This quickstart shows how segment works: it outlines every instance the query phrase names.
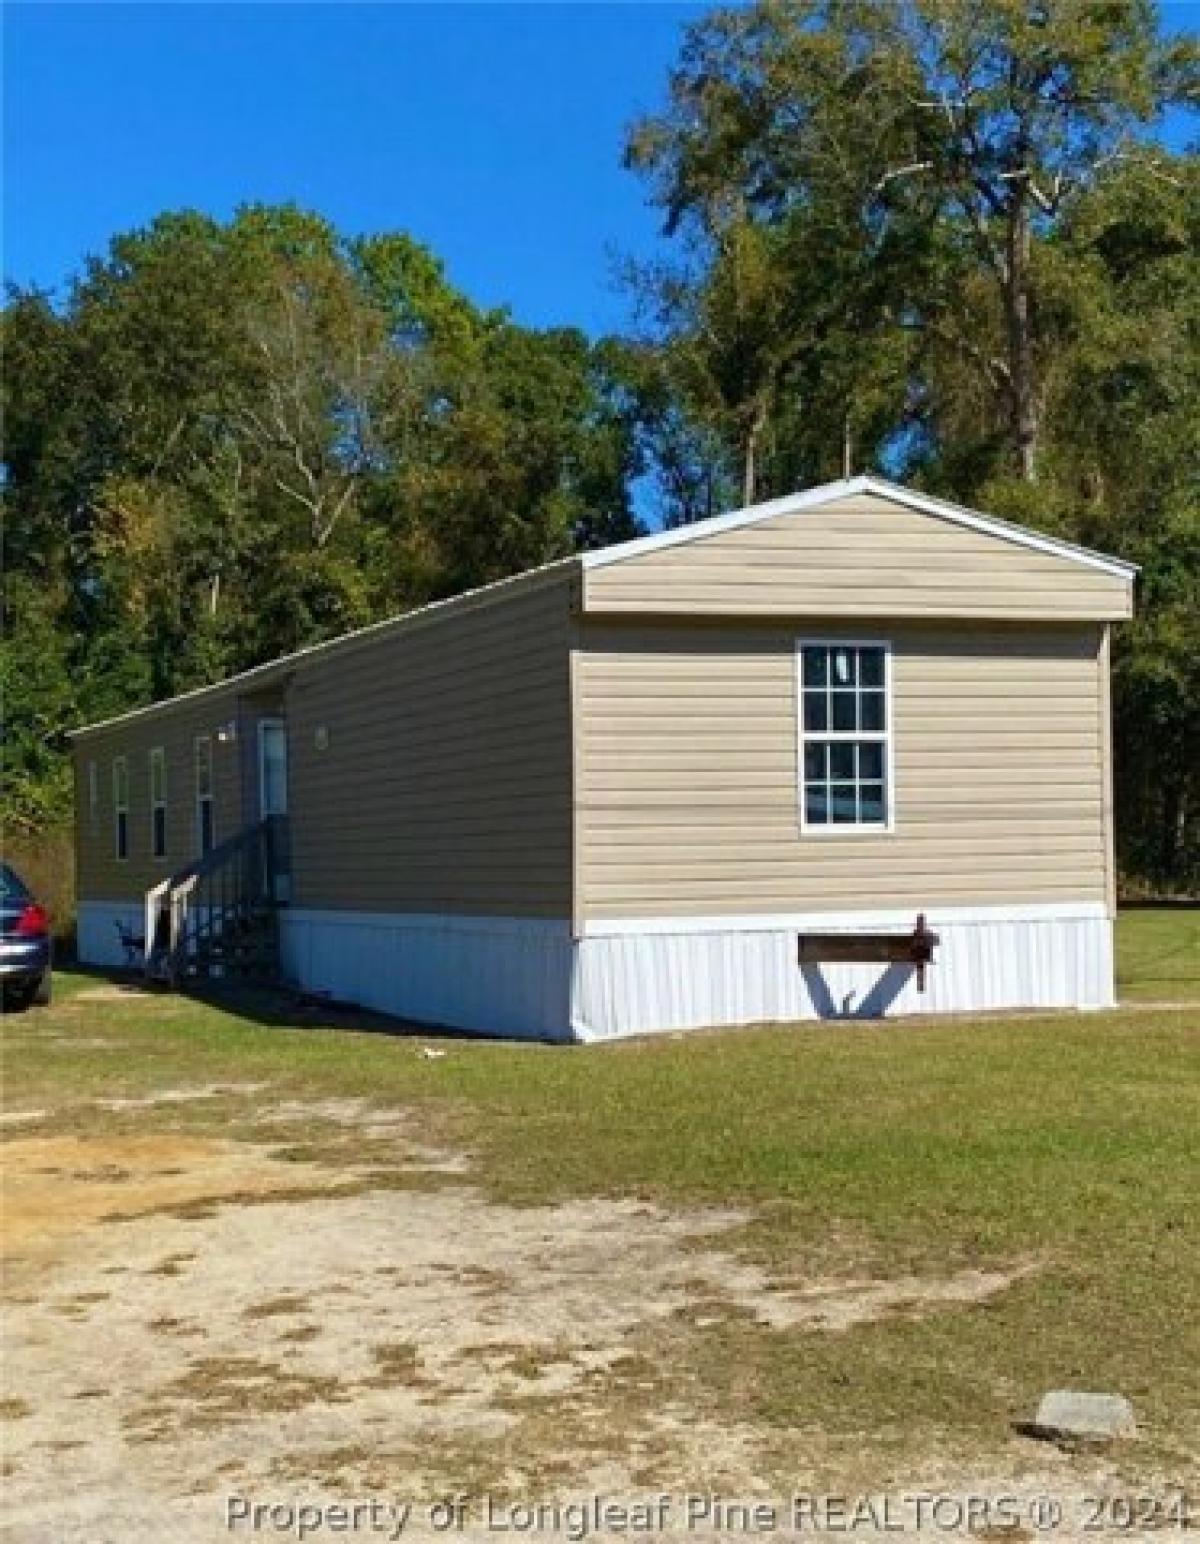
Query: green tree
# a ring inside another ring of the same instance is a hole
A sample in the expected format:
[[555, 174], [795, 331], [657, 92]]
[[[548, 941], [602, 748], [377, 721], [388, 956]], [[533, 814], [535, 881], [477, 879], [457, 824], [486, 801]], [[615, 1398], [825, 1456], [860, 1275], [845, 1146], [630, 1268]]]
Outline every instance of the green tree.
[[[628, 159], [651, 177], [670, 229], [718, 230], [729, 207], [779, 225], [798, 211], [853, 211], [864, 246], [881, 259], [903, 255], [891, 273], [900, 282], [891, 309], [898, 321], [943, 336], [974, 365], [1005, 428], [1012, 463], [1028, 481], [1036, 474], [1042, 423], [1034, 242], [1055, 228], [1074, 199], [1106, 165], [1134, 158], [1153, 163], [1152, 130], [1164, 107], [1194, 91], [1196, 53], [1190, 43], [1162, 41], [1151, 1], [997, 0], [987, 6], [964, 0], [762, 0], [752, 7], [717, 11], [691, 29], [671, 81], [669, 110], [640, 124], [630, 139]], [[977, 298], [981, 284], [991, 291], [1002, 335], [979, 341]]]
[[291, 206], [248, 206], [226, 223], [192, 212], [165, 214], [89, 261], [60, 306], [34, 292], [11, 292], [0, 320], [4, 354], [5, 677], [9, 739], [4, 799], [9, 812], [32, 824], [64, 810], [63, 726], [184, 690], [405, 608], [636, 531], [629, 498], [636, 436], [611, 372], [611, 354], [572, 329], [530, 331], [499, 311], [481, 311], [449, 283], [437, 258], [402, 232], [348, 239], [320, 216]]

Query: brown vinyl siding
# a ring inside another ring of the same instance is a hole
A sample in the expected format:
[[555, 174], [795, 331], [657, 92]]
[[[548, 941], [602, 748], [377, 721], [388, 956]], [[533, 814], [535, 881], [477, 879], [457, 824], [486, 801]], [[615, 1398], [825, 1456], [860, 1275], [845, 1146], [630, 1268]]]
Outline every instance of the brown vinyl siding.
[[823, 616], [1012, 619], [1118, 619], [1130, 616], [1131, 588], [1128, 581], [1071, 559], [1020, 545], [872, 495], [861, 495], [640, 554], [586, 571], [586, 611], [729, 616], [814, 614]]
[[[580, 708], [579, 869], [584, 920], [919, 905], [1106, 899], [1101, 628], [1095, 625], [1011, 627], [873, 622], [857, 627], [836, 620], [686, 625], [629, 620], [587, 621], [577, 668]], [[799, 638], [889, 638], [893, 646], [895, 832], [800, 833], [795, 649]]]
[[[414, 620], [415, 625], [309, 661], [293, 680], [288, 699], [294, 905], [381, 912], [458, 913], [569, 917], [571, 901], [571, 737], [568, 633], [576, 570], [572, 567], [523, 581], [502, 591], [502, 603], [434, 611]], [[317, 728], [327, 732], [327, 749], [317, 749]]]
[[[241, 827], [243, 806], [238, 743], [219, 743], [217, 728], [236, 717], [233, 692], [163, 705], [157, 712], [82, 738], [74, 747], [77, 824], [77, 884], [80, 900], [127, 900], [136, 898], [197, 855], [194, 742], [201, 733], [211, 735], [213, 750], [214, 842], [222, 841]], [[159, 745], [165, 750], [167, 848], [163, 858], [152, 857], [150, 751]], [[112, 765], [115, 759], [124, 756], [129, 768], [129, 856], [124, 862], [116, 858]], [[96, 763], [98, 796], [94, 823], [89, 808], [88, 763]]]

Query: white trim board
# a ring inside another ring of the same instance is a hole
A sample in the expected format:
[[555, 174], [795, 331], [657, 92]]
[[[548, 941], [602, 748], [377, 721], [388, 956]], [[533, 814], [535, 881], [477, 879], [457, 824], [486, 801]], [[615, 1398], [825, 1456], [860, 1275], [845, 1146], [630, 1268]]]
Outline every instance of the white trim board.
[[1131, 579], [1139, 572], [1137, 566], [992, 516], [988, 516], [872, 476], [864, 475], [815, 487], [726, 514], [582, 554], [581, 561], [585, 570], [601, 568], [658, 550], [683, 545], [761, 523], [766, 520], [824, 506], [848, 498], [869, 495], [896, 503], [933, 517], [1015, 544], [1087, 566], [1118, 578]]
[[939, 905], [778, 913], [664, 916], [589, 920], [582, 936], [588, 938], [636, 935], [686, 935], [742, 933], [897, 929], [910, 931], [919, 912], [923, 912], [929, 925], [987, 925], [996, 923], [1106, 920], [1109, 914], [1103, 901], [1073, 901], [1069, 902], [984, 905]]
[[293, 904], [280, 914], [283, 919], [291, 917], [326, 926], [399, 926], [415, 930], [494, 934], [507, 933], [528, 937], [571, 940], [571, 924], [568, 918], [521, 917], [466, 913], [442, 914], [426, 913], [373, 912], [344, 908], [316, 908]]

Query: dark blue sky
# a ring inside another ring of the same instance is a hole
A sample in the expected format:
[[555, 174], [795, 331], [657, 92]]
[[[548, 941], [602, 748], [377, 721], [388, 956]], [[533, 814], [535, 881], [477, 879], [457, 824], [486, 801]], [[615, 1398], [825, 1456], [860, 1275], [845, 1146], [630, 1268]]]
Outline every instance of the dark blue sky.
[[[659, 105], [685, 22], [707, 7], [681, 4], [261, 5], [10, 4], [4, 7], [5, 83], [4, 272], [18, 282], [57, 287], [115, 232], [145, 222], [161, 209], [194, 206], [225, 216], [240, 202], [295, 200], [324, 213], [348, 233], [405, 228], [444, 257], [450, 277], [481, 304], [510, 303], [519, 319], [533, 324], [574, 323], [595, 332], [621, 325], [627, 307], [613, 281], [614, 254], [647, 255], [656, 246], [658, 221], [638, 180], [619, 166], [624, 129], [639, 113]], [[1200, 23], [1200, 5], [1166, 6], [1167, 24], [1179, 29]]]

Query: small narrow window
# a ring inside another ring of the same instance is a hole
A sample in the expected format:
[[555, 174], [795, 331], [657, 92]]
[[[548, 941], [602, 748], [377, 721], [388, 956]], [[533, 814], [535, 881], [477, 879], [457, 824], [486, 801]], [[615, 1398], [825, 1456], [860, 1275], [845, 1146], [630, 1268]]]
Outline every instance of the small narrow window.
[[129, 788], [128, 765], [125, 756], [114, 759], [112, 769], [114, 816], [114, 833], [115, 855], [118, 860], [126, 860], [129, 854]]
[[213, 772], [211, 736], [206, 735], [195, 738], [195, 780], [197, 847], [201, 857], [211, 851], [214, 843]]
[[87, 763], [87, 794], [89, 821], [89, 826], [93, 834], [97, 831], [99, 819], [99, 783], [97, 762], [92, 760]]
[[890, 829], [892, 800], [890, 773], [890, 650], [885, 643], [803, 642], [799, 647], [800, 792], [802, 829], [819, 831], [857, 828]]
[[152, 854], [155, 859], [165, 858], [167, 850], [167, 789], [165, 748], [153, 747], [149, 754]]

